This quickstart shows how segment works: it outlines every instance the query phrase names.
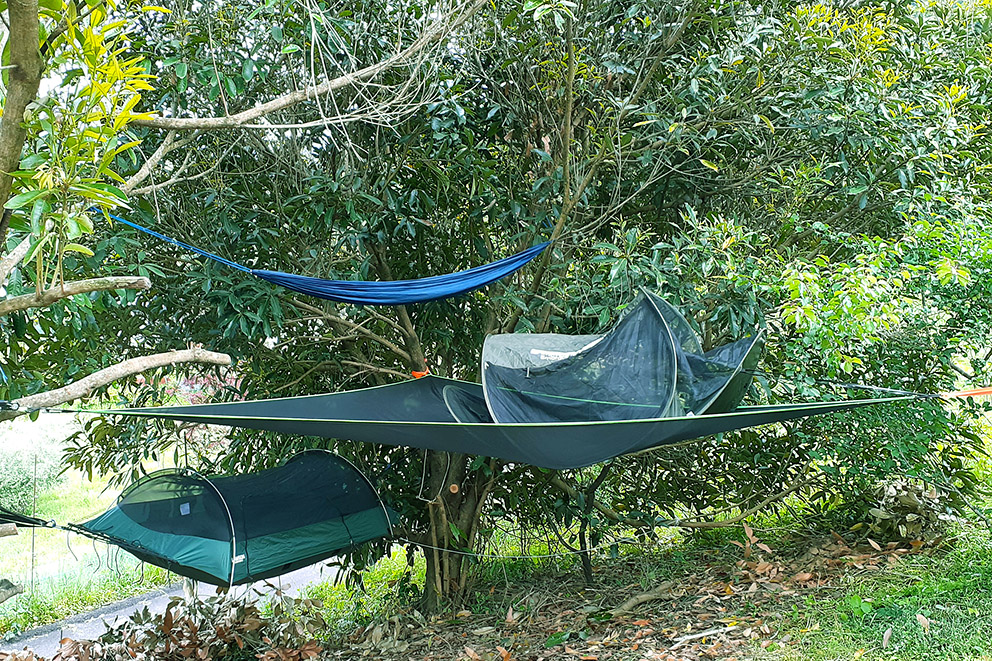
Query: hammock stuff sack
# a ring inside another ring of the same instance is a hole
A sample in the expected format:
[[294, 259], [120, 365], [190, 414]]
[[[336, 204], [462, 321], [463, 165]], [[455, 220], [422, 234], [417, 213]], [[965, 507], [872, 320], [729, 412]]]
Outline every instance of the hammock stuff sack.
[[483, 368], [485, 385], [434, 376], [347, 392], [266, 400], [88, 412], [165, 419], [486, 456], [552, 469], [579, 468], [620, 456], [719, 433], [888, 402], [911, 400], [913, 395], [873, 399], [762, 406], [738, 406], [752, 379], [749, 369], [759, 357], [760, 336], [744, 339], [703, 353], [688, 323], [672, 308], [654, 296], [644, 295], [606, 336], [515, 335], [495, 336], [487, 340]]
[[385, 281], [364, 281], [330, 280], [281, 272], [250, 268], [114, 215], [109, 214], [114, 220], [176, 246], [287, 289], [325, 300], [361, 305], [400, 305], [433, 301], [461, 295], [483, 288], [496, 281], [513, 273], [535, 258], [548, 246], [549, 242], [541, 243], [509, 257], [459, 272], [409, 280]]
[[92, 520], [68, 526], [70, 530], [120, 547], [145, 561], [186, 577], [216, 585], [231, 586], [277, 576], [315, 563], [368, 541], [391, 536], [390, 517], [367, 479], [346, 460], [323, 450], [309, 450], [295, 456], [279, 467], [245, 475], [207, 477], [186, 469], [168, 469], [154, 472], [130, 485], [109, 510]]

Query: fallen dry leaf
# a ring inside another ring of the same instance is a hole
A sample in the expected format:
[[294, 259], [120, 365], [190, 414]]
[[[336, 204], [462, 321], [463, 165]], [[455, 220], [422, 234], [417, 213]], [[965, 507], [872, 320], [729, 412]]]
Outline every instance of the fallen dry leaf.
[[466, 656], [473, 661], [483, 661], [481, 656], [477, 653], [471, 648], [465, 645], [464, 650]]
[[917, 614], [916, 618], [922, 627], [925, 633], [929, 632], [930, 625], [930, 621], [925, 616], [921, 614]]
[[888, 648], [893, 631], [891, 627], [884, 632], [882, 640], [882, 646], [884, 650]]

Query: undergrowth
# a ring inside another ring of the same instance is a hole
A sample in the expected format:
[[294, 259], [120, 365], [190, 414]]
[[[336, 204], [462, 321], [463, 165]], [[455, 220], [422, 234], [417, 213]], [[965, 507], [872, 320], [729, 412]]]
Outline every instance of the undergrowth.
[[785, 629], [797, 643], [790, 649], [771, 650], [771, 658], [822, 660], [848, 658], [898, 660], [970, 661], [991, 658], [992, 639], [992, 537], [987, 529], [968, 526], [958, 529], [956, 539], [948, 551], [908, 556], [891, 568], [866, 575], [853, 575], [831, 594], [809, 596], [791, 609]]

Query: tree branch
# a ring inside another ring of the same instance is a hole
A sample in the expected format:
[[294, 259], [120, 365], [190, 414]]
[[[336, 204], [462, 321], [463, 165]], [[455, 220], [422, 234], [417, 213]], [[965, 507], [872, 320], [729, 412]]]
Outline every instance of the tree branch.
[[[621, 523], [629, 526], [633, 528], [647, 528], [652, 527], [650, 523], [640, 520], [625, 517], [601, 502], [595, 501], [594, 506], [596, 510], [615, 523]], [[573, 500], [577, 500], [580, 494], [578, 490], [568, 484], [556, 474], [550, 481], [552, 485], [559, 489], [566, 494]]]
[[128, 179], [122, 189], [126, 193], [130, 193], [141, 183], [150, 176], [152, 172], [159, 163], [167, 154], [188, 144], [196, 138], [196, 134], [191, 135], [177, 141], [175, 131], [170, 131], [156, 150], [148, 158], [138, 171]]
[[461, 25], [486, 4], [486, 0], [473, 0], [460, 11], [456, 10], [438, 20], [409, 46], [382, 61], [364, 68], [315, 85], [291, 92], [249, 109], [232, 115], [206, 118], [181, 118], [161, 117], [148, 120], [135, 120], [133, 125], [172, 130], [212, 130], [238, 128], [280, 110], [374, 78], [388, 69], [402, 64], [418, 53], [434, 43], [442, 41], [454, 29]]
[[172, 351], [129, 359], [107, 368], [98, 371], [62, 388], [23, 397], [12, 402], [17, 408], [12, 411], [0, 411], [0, 421], [12, 419], [36, 409], [60, 405], [88, 396], [95, 390], [120, 379], [152, 369], [183, 363], [193, 362], [223, 366], [231, 365], [231, 358], [226, 354], [205, 350], [201, 348], [192, 348], [187, 350]]
[[23, 588], [10, 582], [7, 578], [0, 580], [0, 604], [17, 595], [23, 593]]
[[54, 287], [39, 294], [27, 294], [0, 301], [0, 317], [15, 312], [33, 308], [47, 307], [58, 301], [78, 294], [123, 289], [144, 290], [150, 288], [151, 284], [148, 278], [136, 276], [111, 276], [70, 282]]
[[[17, 171], [27, 132], [23, 125], [26, 108], [37, 96], [42, 74], [42, 63], [38, 37], [40, 30], [38, 0], [9, 0], [7, 4], [10, 26], [8, 42], [9, 58], [9, 82], [0, 123], [0, 202], [4, 203], [9, 199], [14, 178], [8, 173]], [[5, 213], [0, 219], [0, 248], [5, 246], [9, 215]]]
[[362, 362], [347, 360], [340, 360], [341, 364], [359, 368], [364, 370], [381, 374], [387, 374], [399, 377], [408, 380], [410, 379], [410, 375], [391, 369], [377, 366]]
[[7, 280], [10, 274], [17, 265], [22, 261], [29, 251], [31, 243], [31, 237], [27, 236], [13, 250], [0, 261], [0, 289], [4, 288]]

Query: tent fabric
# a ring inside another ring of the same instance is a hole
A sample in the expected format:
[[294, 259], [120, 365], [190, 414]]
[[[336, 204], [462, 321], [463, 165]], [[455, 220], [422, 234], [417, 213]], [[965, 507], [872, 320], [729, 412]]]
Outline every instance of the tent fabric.
[[482, 380], [486, 402], [494, 420], [501, 423], [645, 419], [706, 414], [715, 403], [719, 413], [736, 409], [751, 381], [750, 371], [756, 366], [762, 346], [761, 333], [704, 353], [697, 335], [679, 311], [654, 294], [643, 292], [616, 327], [603, 336], [571, 336], [551, 334], [524, 334], [492, 335], [485, 340], [482, 356]]
[[[266, 431], [489, 456], [551, 469], [579, 468], [616, 457], [728, 431], [852, 409], [875, 404], [912, 400], [914, 395], [870, 399], [767, 406], [745, 406], [729, 412], [638, 419], [521, 423], [495, 423], [484, 420], [484, 395], [482, 385], [430, 375], [419, 379], [340, 393], [227, 403], [110, 410], [87, 412], [212, 424]], [[451, 402], [456, 403], [457, 417], [448, 406]]]
[[185, 469], [162, 469], [135, 482], [123, 492], [114, 506], [92, 520], [70, 526], [72, 530], [120, 546], [140, 559], [187, 577], [218, 585], [234, 585], [272, 577], [303, 567], [371, 540], [391, 535], [390, 518], [368, 480], [347, 461], [326, 451], [311, 450], [296, 455], [281, 466], [252, 474], [207, 477]]
[[400, 305], [438, 300], [461, 295], [483, 288], [496, 281], [513, 273], [535, 258], [548, 246], [549, 242], [540, 243], [517, 254], [494, 262], [454, 273], [409, 280], [385, 281], [363, 281], [329, 280], [287, 273], [250, 268], [111, 214], [114, 220], [167, 242], [287, 289], [325, 300], [360, 305]]

